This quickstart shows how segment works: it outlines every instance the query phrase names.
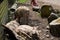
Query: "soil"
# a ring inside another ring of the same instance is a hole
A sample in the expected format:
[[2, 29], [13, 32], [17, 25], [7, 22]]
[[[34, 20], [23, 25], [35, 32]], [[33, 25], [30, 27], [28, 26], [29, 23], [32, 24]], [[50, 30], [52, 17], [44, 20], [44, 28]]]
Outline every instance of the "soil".
[[[38, 29], [40, 32], [39, 36], [40, 40], [60, 40], [58, 37], [55, 37], [50, 34], [50, 32], [46, 27], [48, 26], [48, 22], [47, 18], [42, 18], [40, 14], [40, 13], [33, 11], [31, 5], [27, 2], [28, 5], [25, 6], [28, 6], [30, 9], [30, 14], [29, 19], [33, 20], [31, 22], [32, 27], [33, 26], [38, 27]], [[29, 0], [29, 2], [30, 2], [30, 1]], [[23, 5], [24, 5], [24, 4], [23, 3]], [[19, 4], [19, 6], [20, 6], [20, 5]]]

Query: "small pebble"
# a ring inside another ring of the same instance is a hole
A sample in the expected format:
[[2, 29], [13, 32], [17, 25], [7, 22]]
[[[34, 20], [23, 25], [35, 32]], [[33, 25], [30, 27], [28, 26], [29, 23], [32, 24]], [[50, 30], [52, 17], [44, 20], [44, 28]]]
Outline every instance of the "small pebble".
[[40, 37], [41, 40], [44, 38]]
[[46, 35], [45, 33], [44, 35]]
[[45, 36], [48, 38], [51, 36], [47, 35]]
[[43, 31], [39, 30], [39, 34], [40, 33]]
[[51, 37], [51, 40], [55, 39], [53, 38], [55, 37]]
[[47, 26], [46, 29], [49, 29], [51, 27]]
[[44, 30], [47, 32], [49, 32], [49, 30]]

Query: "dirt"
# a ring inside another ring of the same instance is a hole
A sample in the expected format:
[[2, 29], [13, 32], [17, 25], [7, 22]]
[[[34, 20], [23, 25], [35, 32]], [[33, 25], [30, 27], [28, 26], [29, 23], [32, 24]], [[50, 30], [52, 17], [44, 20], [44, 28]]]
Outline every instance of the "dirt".
[[47, 18], [42, 18], [40, 14], [41, 13], [36, 12], [31, 10], [30, 17], [31, 21], [32, 20], [31, 24], [34, 26], [38, 27], [38, 29], [40, 32], [39, 31], [39, 36], [40, 40], [60, 40], [60, 38], [52, 36], [50, 33], [50, 30], [47, 29], [48, 23], [48, 22]]
[[[28, 6], [30, 9], [30, 14], [29, 19], [33, 20], [31, 22], [32, 27], [33, 26], [38, 26], [38, 30], [40, 31], [39, 34], [40, 32], [39, 36], [40, 40], [60, 40], [58, 37], [55, 37], [50, 34], [50, 32], [46, 27], [48, 26], [48, 22], [47, 18], [42, 18], [40, 15], [40, 13], [33, 11], [31, 6], [30, 3], [27, 2], [28, 5], [25, 6]], [[29, 0], [29, 2], [30, 2], [30, 1]]]

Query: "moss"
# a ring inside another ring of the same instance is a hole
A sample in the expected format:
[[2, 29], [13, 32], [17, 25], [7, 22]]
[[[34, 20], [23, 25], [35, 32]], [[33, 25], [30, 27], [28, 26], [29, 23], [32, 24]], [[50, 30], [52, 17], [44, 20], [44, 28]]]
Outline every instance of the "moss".
[[41, 16], [44, 17], [48, 17], [51, 13], [52, 9], [53, 10], [52, 6], [48, 5], [44, 5], [43, 7], [42, 5], [41, 12]]
[[17, 0], [21, 3], [26, 3], [28, 1], [26, 0]]

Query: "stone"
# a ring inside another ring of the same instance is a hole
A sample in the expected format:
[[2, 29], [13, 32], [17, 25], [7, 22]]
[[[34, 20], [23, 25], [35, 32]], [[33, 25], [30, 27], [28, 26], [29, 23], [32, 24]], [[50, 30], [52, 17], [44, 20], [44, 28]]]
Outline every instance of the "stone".
[[53, 9], [51, 5], [43, 5], [41, 8], [41, 17], [44, 18], [48, 18], [51, 13], [51, 12]]
[[58, 18], [58, 15], [54, 13], [51, 13], [49, 17], [48, 18], [48, 23], [49, 23]]
[[44, 30], [47, 32], [49, 32], [49, 30]]
[[10, 9], [11, 12], [15, 12], [16, 8], [17, 8], [17, 4], [15, 2], [15, 5], [14, 3]]
[[53, 38], [55, 37], [51, 37], [51, 40], [55, 39]]
[[45, 26], [47, 27], [45, 28], [49, 30], [51, 28], [49, 26]]
[[60, 37], [60, 17], [54, 20], [49, 24], [50, 27], [50, 31], [51, 35], [55, 36], [56, 37]]
[[47, 35], [45, 36], [48, 38], [51, 36]]

